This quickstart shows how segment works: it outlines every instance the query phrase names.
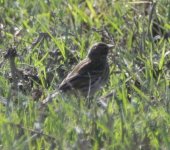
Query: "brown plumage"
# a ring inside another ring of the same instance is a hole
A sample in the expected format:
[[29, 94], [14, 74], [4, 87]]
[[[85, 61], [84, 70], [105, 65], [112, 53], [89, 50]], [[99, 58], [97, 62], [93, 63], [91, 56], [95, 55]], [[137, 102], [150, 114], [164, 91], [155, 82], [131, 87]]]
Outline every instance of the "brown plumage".
[[97, 90], [107, 82], [109, 75], [109, 68], [107, 60], [108, 51], [113, 47], [113, 45], [107, 44], [101, 42], [93, 45], [88, 54], [87, 57], [74, 67], [73, 69], [62, 82], [59, 86], [59, 90], [64, 91], [62, 92], [73, 91], [77, 92], [86, 97], [92, 96]]

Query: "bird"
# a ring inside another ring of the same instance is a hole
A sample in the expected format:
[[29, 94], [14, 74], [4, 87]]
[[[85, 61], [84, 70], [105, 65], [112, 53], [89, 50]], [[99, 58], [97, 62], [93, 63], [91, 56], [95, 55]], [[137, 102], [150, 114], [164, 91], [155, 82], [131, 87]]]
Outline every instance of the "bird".
[[69, 92], [81, 95], [88, 98], [94, 96], [95, 93], [103, 86], [107, 83], [109, 76], [109, 65], [107, 59], [108, 54], [110, 49], [112, 49], [114, 45], [110, 44], [108, 44], [101, 42], [97, 42], [99, 43], [95, 43], [89, 50], [87, 56], [74, 67], [73, 68], [72, 70], [60, 84], [59, 86], [59, 90], [62, 92], [67, 93]]

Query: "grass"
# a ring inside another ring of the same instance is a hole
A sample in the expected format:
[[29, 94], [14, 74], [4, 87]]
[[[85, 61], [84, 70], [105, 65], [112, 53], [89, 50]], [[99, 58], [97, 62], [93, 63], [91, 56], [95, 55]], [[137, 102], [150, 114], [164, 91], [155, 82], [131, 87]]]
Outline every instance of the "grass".
[[[96, 150], [101, 149], [156, 150], [168, 150], [170, 146], [170, 93], [169, 58], [170, 45], [169, 41], [162, 38], [155, 42], [152, 33], [154, 17], [157, 16], [163, 23], [160, 24], [166, 32], [170, 29], [170, 5], [167, 0], [158, 1], [153, 12], [149, 16], [144, 14], [145, 3], [137, 4], [138, 1], [117, 1], [105, 0], [95, 1], [91, 0], [81, 1], [75, 0], [29, 1], [20, 0], [16, 1], [0, 0], [0, 55], [1, 59], [0, 64], [0, 141], [0, 149], [8, 150], [13, 149], [77, 149], [92, 149]], [[78, 62], [86, 56], [88, 48], [97, 41], [102, 41], [116, 45], [109, 55], [110, 71], [110, 78], [109, 82], [102, 90], [97, 93], [93, 99], [93, 104], [91, 108], [87, 108], [84, 97], [69, 97], [59, 93], [48, 106], [48, 108], [43, 109], [39, 109], [40, 102], [53, 92], [72, 67]], [[22, 81], [18, 81], [19, 87], [13, 86], [13, 82], [10, 75], [11, 69], [8, 60], [4, 59], [4, 55], [10, 47], [17, 49], [18, 56], [15, 61], [18, 69], [29, 70], [33, 76], [34, 71], [38, 74], [36, 80]], [[107, 105], [104, 109], [97, 106], [96, 102], [101, 96], [108, 101]], [[114, 90], [115, 94], [107, 98], [105, 96]]]

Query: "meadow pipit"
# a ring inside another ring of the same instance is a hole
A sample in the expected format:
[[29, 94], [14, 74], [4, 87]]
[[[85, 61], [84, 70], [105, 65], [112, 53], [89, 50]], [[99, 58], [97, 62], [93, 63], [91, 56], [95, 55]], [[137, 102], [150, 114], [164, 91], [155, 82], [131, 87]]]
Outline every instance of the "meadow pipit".
[[64, 91], [62, 92], [73, 91], [77, 92], [86, 97], [90, 97], [93, 96], [96, 91], [100, 89], [100, 87], [104, 85], [107, 81], [109, 76], [109, 67], [107, 59], [108, 52], [113, 46], [114, 45], [106, 44], [101, 42], [93, 45], [91, 49], [90, 49], [86, 58], [76, 65], [73, 69], [62, 82], [59, 86], [59, 90]]

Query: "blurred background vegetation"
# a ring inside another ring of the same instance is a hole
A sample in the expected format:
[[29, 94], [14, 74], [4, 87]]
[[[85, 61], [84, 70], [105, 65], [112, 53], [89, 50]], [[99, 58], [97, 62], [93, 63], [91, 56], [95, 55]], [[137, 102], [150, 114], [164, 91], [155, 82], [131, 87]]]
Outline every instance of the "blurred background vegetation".
[[[13, 149], [39, 150], [42, 149], [78, 149], [85, 150], [92, 149], [96, 150], [100, 149], [131, 150], [153, 150], [157, 149], [166, 150], [170, 150], [170, 55], [170, 44], [169, 40], [170, 32], [170, 0], [150, 1], [96, 0], [16, 0], [12, 1], [8, 0], [0, 0], [0, 107], [0, 149], [8, 150]], [[99, 41], [114, 44], [114, 49], [109, 53], [110, 75], [109, 83], [93, 97], [93, 104], [91, 108], [87, 108], [84, 97], [67, 97], [61, 94], [57, 95], [53, 100], [46, 108], [39, 107], [41, 102], [52, 92], [57, 89], [58, 85], [74, 65], [85, 57], [90, 46]], [[100, 107], [96, 104], [100, 101]]]

